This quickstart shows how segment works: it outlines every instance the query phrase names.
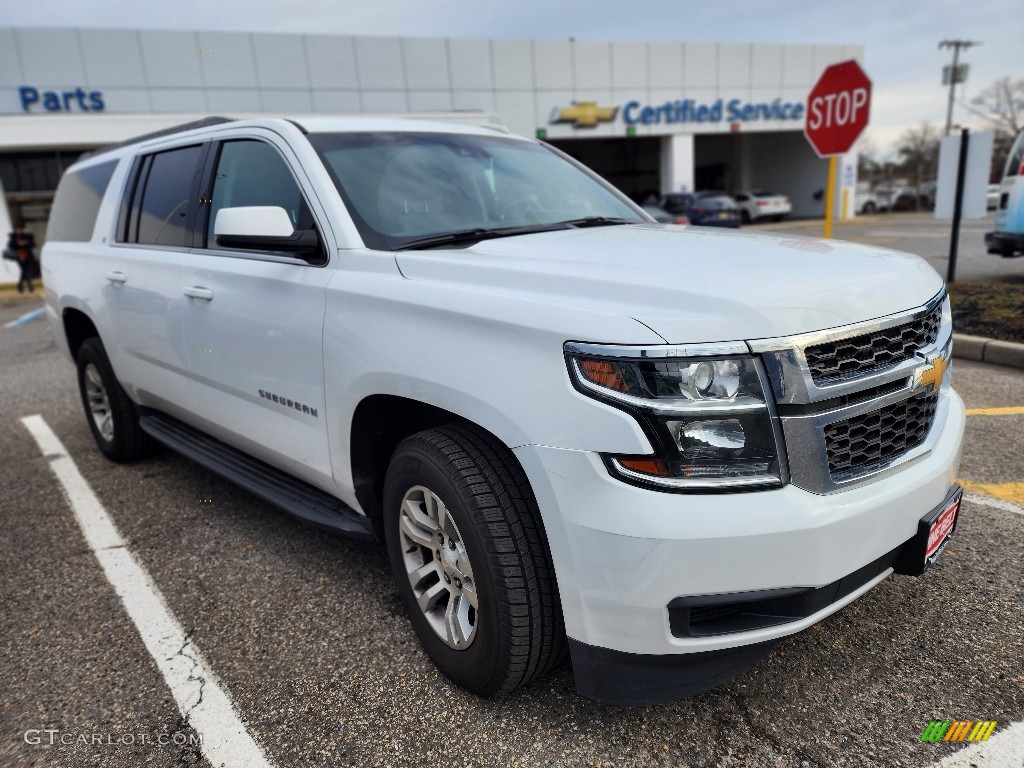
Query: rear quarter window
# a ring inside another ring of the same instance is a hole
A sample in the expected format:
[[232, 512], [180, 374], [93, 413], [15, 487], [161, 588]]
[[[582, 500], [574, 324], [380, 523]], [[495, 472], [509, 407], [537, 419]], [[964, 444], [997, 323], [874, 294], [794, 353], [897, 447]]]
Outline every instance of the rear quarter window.
[[47, 239], [54, 241], [87, 241], [91, 239], [102, 200], [118, 161], [114, 160], [95, 165], [66, 173], [60, 181], [55, 196], [47, 231]]

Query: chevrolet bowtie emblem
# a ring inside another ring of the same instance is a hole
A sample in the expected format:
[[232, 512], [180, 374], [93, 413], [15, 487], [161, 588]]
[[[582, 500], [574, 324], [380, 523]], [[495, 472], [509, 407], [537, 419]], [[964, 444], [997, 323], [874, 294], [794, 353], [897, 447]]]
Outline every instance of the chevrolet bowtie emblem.
[[578, 127], [594, 127], [600, 122], [610, 122], [614, 120], [618, 111], [618, 107], [601, 107], [594, 101], [573, 102], [573, 107], [558, 108], [554, 109], [550, 120], [551, 124], [572, 122]]
[[929, 361], [932, 365], [923, 369], [919, 369], [915, 375], [915, 389], [929, 387], [934, 390], [941, 386], [945, 373], [948, 367], [948, 363], [946, 359], [940, 355], [937, 355]]

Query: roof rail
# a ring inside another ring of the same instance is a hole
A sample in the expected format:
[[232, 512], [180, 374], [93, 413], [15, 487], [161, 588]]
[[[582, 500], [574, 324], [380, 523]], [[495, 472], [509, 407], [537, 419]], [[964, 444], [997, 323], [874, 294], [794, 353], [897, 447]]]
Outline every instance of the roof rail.
[[230, 118], [218, 116], [211, 116], [198, 120], [189, 122], [130, 138], [123, 141], [103, 146], [85, 153], [79, 158], [80, 160], [115, 150], [124, 147], [158, 138], [196, 129], [227, 123], [234, 122], [236, 118]]

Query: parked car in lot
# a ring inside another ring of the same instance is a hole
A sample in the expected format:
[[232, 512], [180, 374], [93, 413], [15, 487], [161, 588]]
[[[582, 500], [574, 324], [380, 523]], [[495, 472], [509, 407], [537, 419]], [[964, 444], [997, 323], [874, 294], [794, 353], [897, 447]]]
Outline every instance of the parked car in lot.
[[781, 220], [793, 210], [788, 197], [764, 190], [753, 190], [734, 193], [732, 197], [740, 210], [743, 224], [755, 222], [761, 219], [770, 219], [777, 222]]
[[[570, 655], [577, 686], [586, 696], [626, 706], [666, 702], [722, 684], [769, 653], [780, 638], [810, 628], [896, 573], [918, 576], [935, 563], [955, 529], [961, 490], [955, 483], [966, 411], [950, 382], [951, 311], [942, 278], [917, 256], [855, 244], [660, 225], [602, 178], [544, 143], [485, 127], [394, 118], [311, 117], [204, 120], [89, 153], [66, 171], [56, 193], [43, 259], [47, 317], [57, 344], [74, 365], [85, 419], [100, 452], [116, 462], [132, 462], [161, 442], [304, 520], [384, 546], [403, 605], [426, 654], [452, 681], [482, 696], [503, 694], [548, 673]], [[733, 201], [716, 193], [695, 196], [688, 210], [740, 223]], [[903, 642], [890, 616], [875, 612], [871, 629], [888, 642]], [[311, 591], [307, 610], [321, 609]]]
[[651, 205], [642, 205], [643, 210], [657, 222], [662, 223], [689, 224], [689, 220], [686, 215], [678, 214], [673, 214], [660, 207]]
[[857, 214], [862, 214], [869, 215], [878, 212], [879, 208], [879, 203], [878, 198], [874, 192], [857, 192], [855, 196], [855, 210]]
[[937, 181], [933, 180], [921, 183], [916, 190], [918, 205], [918, 209], [927, 211], [934, 210], [937, 190]]
[[886, 212], [917, 210], [917, 194], [913, 187], [899, 187], [876, 189], [875, 193], [878, 204], [878, 210]]
[[736, 204], [728, 194], [722, 191], [706, 191], [694, 193], [673, 193], [663, 196], [660, 202], [660, 207], [672, 214], [687, 217], [691, 225], [734, 228], [740, 226], [741, 214]]
[[989, 184], [987, 188], [986, 199], [986, 204], [987, 210], [997, 210], [999, 206], [1001, 192], [1001, 188], [1000, 184]]

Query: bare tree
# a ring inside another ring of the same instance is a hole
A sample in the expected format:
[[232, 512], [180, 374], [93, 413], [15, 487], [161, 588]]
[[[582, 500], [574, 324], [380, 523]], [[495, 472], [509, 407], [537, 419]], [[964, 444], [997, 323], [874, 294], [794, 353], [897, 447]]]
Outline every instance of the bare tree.
[[990, 180], [999, 181], [1010, 149], [1015, 137], [1024, 127], [1024, 79], [1013, 80], [1008, 76], [994, 82], [982, 91], [972, 100], [970, 105], [963, 104], [969, 111], [990, 123], [995, 132]]
[[878, 149], [873, 137], [866, 133], [859, 138], [857, 145], [858, 179], [862, 181], [871, 181], [879, 173], [880, 165], [878, 158]]
[[994, 82], [978, 94], [971, 102], [970, 111], [992, 124], [996, 131], [1008, 133], [1015, 137], [1024, 127], [1024, 79], [1013, 80], [1007, 76]]
[[922, 122], [919, 127], [907, 129], [901, 136], [897, 145], [897, 152], [904, 170], [913, 176], [915, 185], [920, 185], [922, 180], [931, 178], [935, 175], [940, 137], [940, 131], [929, 123]]

